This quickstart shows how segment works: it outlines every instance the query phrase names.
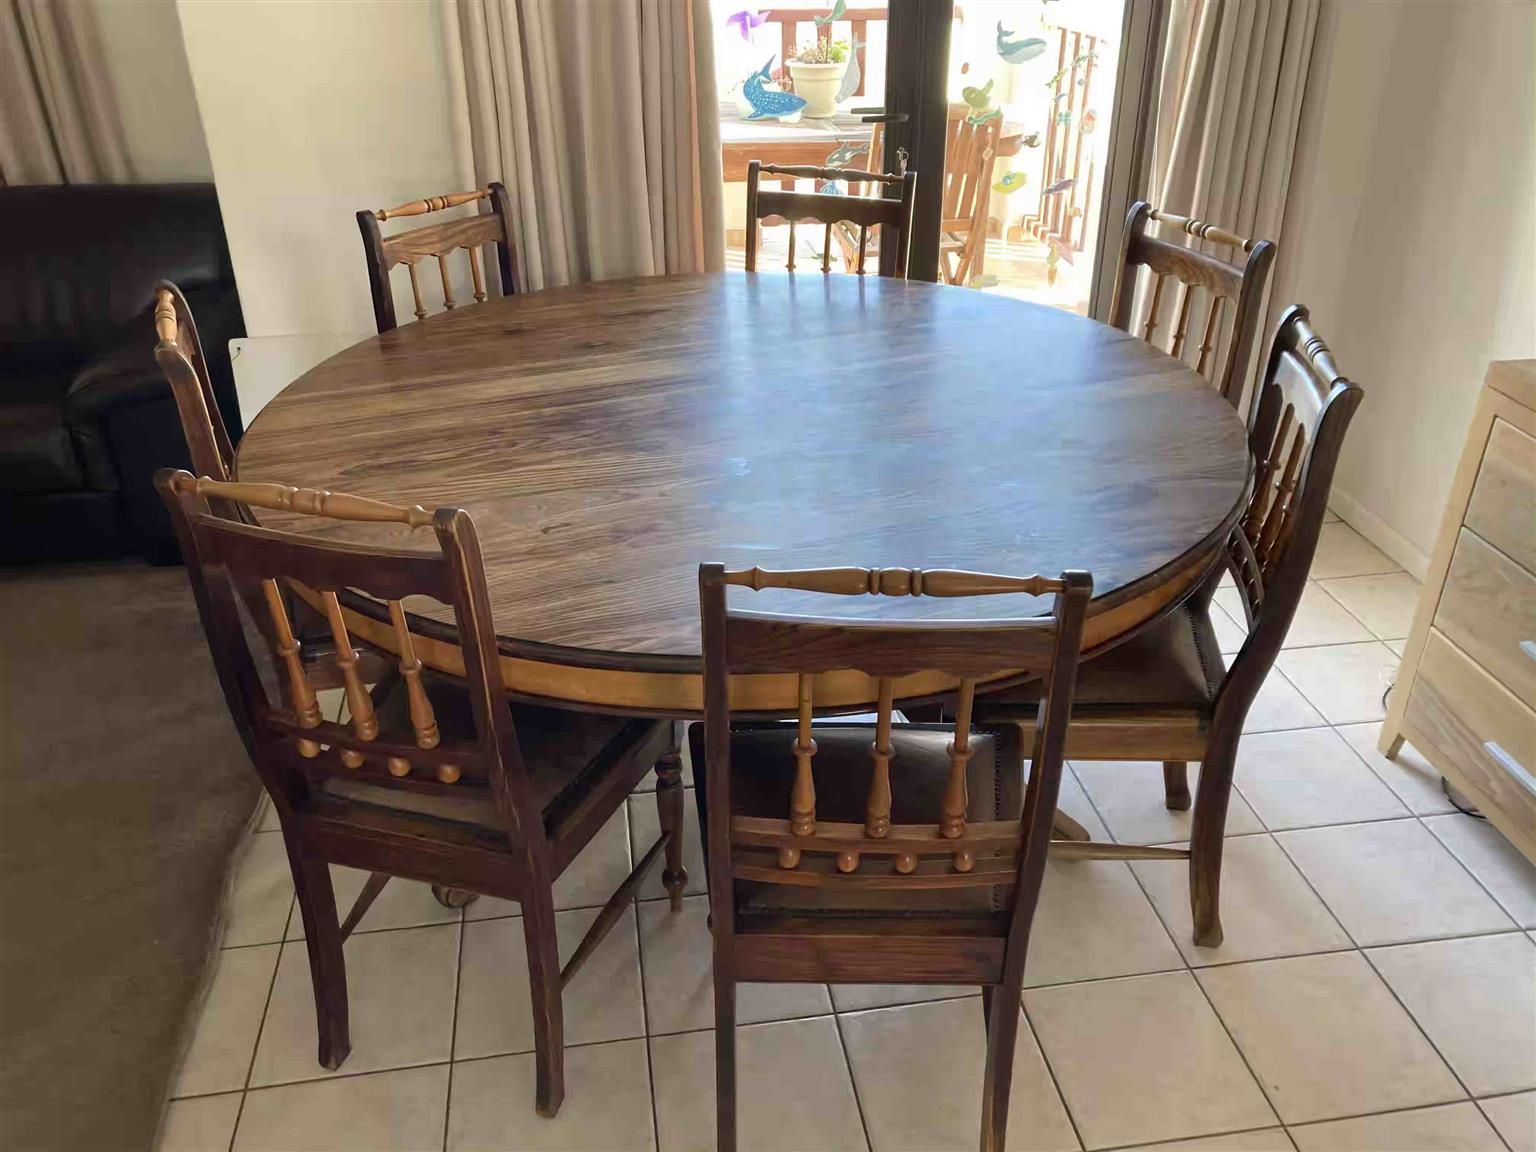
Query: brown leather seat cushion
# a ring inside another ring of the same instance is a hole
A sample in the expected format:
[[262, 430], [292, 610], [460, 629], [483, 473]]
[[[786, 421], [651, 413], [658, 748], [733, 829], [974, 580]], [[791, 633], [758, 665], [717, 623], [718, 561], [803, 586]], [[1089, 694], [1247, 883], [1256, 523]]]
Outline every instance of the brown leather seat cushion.
[[[573, 712], [521, 704], [512, 705], [513, 721], [523, 759], [532, 781], [534, 799], [543, 812], [547, 829], [553, 827], [606, 773], [619, 754], [641, 740], [659, 722]], [[468, 784], [462, 796], [409, 791], [335, 775], [326, 782], [325, 791], [347, 799], [500, 831], [504, 827], [493, 811], [488, 789]], [[423, 677], [443, 738], [473, 742], [475, 733], [469, 699], [458, 683], [431, 672]], [[411, 732], [404, 682], [394, 680], [376, 705], [381, 731], [402, 734]], [[610, 746], [614, 756], [602, 755]]]
[[[739, 881], [736, 886], [736, 905], [741, 914], [784, 912], [855, 916], [898, 912], [969, 915], [995, 912], [1005, 906], [1001, 888], [979, 887], [921, 892], [840, 889], [835, 882], [818, 887]], [[795, 725], [785, 724], [734, 726], [731, 749], [732, 812], [741, 815], [786, 819], [794, 770]], [[951, 763], [946, 750], [954, 735], [949, 725], [912, 725], [893, 728], [890, 772], [893, 824], [937, 824]], [[817, 817], [825, 821], [863, 823], [872, 765], [873, 724], [817, 724], [813, 733], [818, 747], [813, 761]], [[1002, 766], [996, 738], [976, 733], [968, 769], [968, 819], [979, 821], [1018, 818], [1022, 812], [1023, 771]], [[703, 725], [690, 726], [690, 744], [701, 826], [706, 826], [708, 788]]]
[[[1226, 672], [1208, 613], [1203, 608], [1185, 603], [1124, 643], [1079, 665], [1074, 712], [1097, 707], [1185, 708], [1203, 712], [1208, 709]], [[1040, 696], [1039, 680], [976, 697], [977, 721], [1033, 719]]]

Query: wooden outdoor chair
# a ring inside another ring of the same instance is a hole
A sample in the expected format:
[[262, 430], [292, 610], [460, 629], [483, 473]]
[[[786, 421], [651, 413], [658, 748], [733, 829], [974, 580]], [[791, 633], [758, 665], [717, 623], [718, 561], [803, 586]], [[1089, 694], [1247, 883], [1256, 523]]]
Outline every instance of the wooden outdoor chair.
[[[789, 222], [788, 271], [796, 270], [796, 224], [807, 219], [824, 225], [821, 272], [830, 273], [835, 229], [857, 227], [858, 234], [854, 272], [864, 276], [872, 228], [881, 229], [880, 243], [893, 245], [895, 256], [895, 278], [906, 279], [917, 174], [911, 170], [901, 175], [876, 173], [856, 169], [766, 165], [755, 159], [748, 164], [745, 270], [756, 272], [760, 222]], [[759, 187], [761, 175], [811, 179], [820, 184], [838, 181], [873, 185], [881, 194], [869, 196], [763, 189]], [[888, 199], [882, 194], [888, 187], [900, 188], [900, 199]]]
[[[699, 805], [705, 827], [714, 950], [717, 1146], [723, 1152], [736, 1148], [735, 994], [739, 982], [883, 982], [980, 984], [988, 1032], [980, 1147], [1003, 1149], [1028, 933], [1043, 878], [1091, 577], [1081, 571], [1046, 580], [949, 571], [838, 569], [778, 572], [705, 564], [699, 574], [705, 672], [705, 723], [689, 730]], [[786, 588], [837, 595], [972, 596], [1017, 593], [1054, 596], [1053, 615], [995, 622], [894, 623], [775, 615], [727, 608], [729, 587]], [[1021, 667], [1043, 674], [1047, 688], [1037, 723], [980, 735], [970, 730], [976, 680]], [[733, 724], [728, 690], [734, 674], [798, 674], [798, 724]], [[876, 724], [812, 725], [816, 675], [843, 670], [864, 673], [878, 699]], [[952, 728], [893, 721], [893, 704], [901, 677], [935, 671], [959, 679], [957, 719]], [[1026, 789], [1021, 758], [1027, 745], [1032, 766]]]
[[[1229, 558], [1251, 630], [1229, 668], [1224, 668], [1208, 611], [1214, 580], [1131, 640], [1083, 663], [1066, 753], [1071, 760], [1162, 761], [1167, 808], [1180, 811], [1191, 806], [1186, 763], [1201, 762], [1190, 849], [1081, 845], [1082, 854], [1128, 858], [1189, 858], [1194, 942], [1213, 948], [1222, 942], [1219, 889], [1224, 830], [1236, 755], [1245, 719], [1280, 650], [1309, 574], [1343, 437], [1364, 391], [1340, 375], [1327, 347], [1309, 326], [1307, 310], [1293, 305], [1281, 318], [1261, 384], [1249, 443], [1259, 468], [1254, 494], [1228, 545]], [[1040, 696], [1039, 688], [1028, 684], [977, 698], [977, 724], [991, 728], [1032, 721]]]
[[[685, 884], [680, 766], [672, 722], [570, 713], [510, 703], [504, 691], [480, 550], [471, 518], [463, 510], [404, 508], [344, 495], [270, 484], [222, 483], [164, 469], [155, 480], [175, 524], [207, 637], [232, 715], [280, 820], [306, 936], [319, 1032], [318, 1060], [327, 1070], [341, 1067], [350, 1047], [343, 943], [392, 876], [519, 901], [529, 964], [536, 1057], [536, 1104], [540, 1115], [554, 1116], [564, 1097], [562, 992], [619, 918], [656, 861], [665, 854], [664, 881], [676, 910]], [[562, 970], [558, 958], [552, 885], [654, 765], [661, 835], [602, 910]], [[217, 500], [345, 520], [433, 528], [436, 546], [428, 551], [293, 535], [216, 516], [208, 505]], [[333, 632], [350, 715], [348, 725], [323, 721], [279, 591], [286, 584], [322, 610]], [[467, 685], [423, 672], [402, 600], [419, 595], [453, 607]], [[342, 603], [393, 628], [399, 671], [388, 690], [367, 691], [358, 672]], [[278, 661], [288, 699], [269, 698], [243, 624], [238, 581], [258, 581], [281, 644]], [[339, 920], [329, 870], [333, 863], [372, 873], [351, 911]]]
[[[387, 209], [358, 211], [357, 218], [362, 236], [378, 333], [384, 333], [398, 327], [389, 273], [399, 263], [407, 266], [417, 320], [427, 316], [417, 265], [431, 256], [437, 259], [445, 311], [456, 307], [447, 258], [460, 248], [467, 252], [475, 302], [485, 302], [487, 295], [480, 254], [482, 247], [495, 243], [503, 297], [517, 293], [515, 245], [511, 229], [511, 201], [503, 184], [493, 181], [484, 189], [429, 197]], [[426, 215], [481, 200], [490, 203], [491, 212], [429, 225], [383, 237], [378, 224], [392, 219]]]
[[[1194, 367], [1235, 407], [1242, 403], [1243, 379], [1262, 321], [1263, 294], [1277, 250], [1271, 241], [1246, 239], [1215, 225], [1155, 209], [1140, 200], [1128, 212], [1117, 279], [1111, 306], [1111, 324], [1132, 334], [1136, 282], [1142, 266], [1152, 274], [1152, 293], [1140, 334], [1147, 343], [1163, 347], [1172, 357], [1186, 359], [1196, 349], [1188, 341], [1192, 313], [1199, 314], [1194, 297], [1201, 294], [1205, 318]], [[1229, 263], [1151, 234], [1154, 222], [1177, 228], [1191, 237], [1227, 246], [1246, 255], [1242, 264]], [[1157, 329], [1164, 323], [1160, 312], [1169, 276], [1179, 285], [1179, 298], [1165, 344]], [[1226, 351], [1218, 366], [1211, 354], [1224, 340]], [[1223, 311], [1230, 312], [1223, 331]]]

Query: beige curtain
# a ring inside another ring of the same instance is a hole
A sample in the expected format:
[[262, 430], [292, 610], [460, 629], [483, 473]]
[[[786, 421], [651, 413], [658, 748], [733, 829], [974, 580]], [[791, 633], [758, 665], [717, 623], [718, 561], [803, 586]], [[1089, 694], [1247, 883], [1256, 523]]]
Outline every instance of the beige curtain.
[[[1287, 246], [1282, 233], [1294, 153], [1321, 0], [1171, 0], [1151, 153], [1150, 200], [1159, 208], [1213, 222], [1244, 236], [1271, 240], [1279, 246], [1278, 264], [1284, 264]], [[1252, 364], [1241, 379], [1252, 379]]]
[[520, 280], [531, 289], [618, 277], [719, 270], [724, 260], [718, 107], [707, 0], [604, 0], [587, 4], [541, 0], [442, 0], [459, 153], [464, 177], [477, 185], [500, 179], [509, 189], [514, 211]]
[[0, 0], [0, 184], [125, 183], [134, 179], [100, 42], [93, 5], [79, 0]]

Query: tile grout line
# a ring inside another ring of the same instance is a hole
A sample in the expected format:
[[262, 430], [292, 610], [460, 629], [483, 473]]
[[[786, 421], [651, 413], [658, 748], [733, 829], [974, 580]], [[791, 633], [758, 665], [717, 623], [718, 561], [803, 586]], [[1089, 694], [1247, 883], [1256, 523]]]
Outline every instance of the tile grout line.
[[1472, 1102], [1477, 1111], [1492, 1130], [1508, 1152], [1516, 1152], [1512, 1143], [1507, 1139], [1502, 1131], [1489, 1114], [1484, 1106], [1484, 1099], [1496, 1099], [1500, 1097], [1489, 1097], [1480, 1099], [1474, 1098]]
[[[645, 948], [641, 929], [640, 902], [637, 894], [628, 904], [634, 923], [637, 970], [640, 982], [640, 1001], [642, 1024], [643, 1047], [651, 1109], [651, 1132], [654, 1149], [660, 1149], [659, 1120], [659, 1107], [657, 1099], [655, 1067], [651, 1052], [651, 1036], [645, 962]], [[624, 828], [626, 855], [632, 870], [635, 865], [630, 804], [634, 791], [624, 799]], [[668, 914], [673, 915], [669, 907]]]
[[1061, 1085], [1058, 1075], [1051, 1062], [1045, 1046], [1024, 1002], [1025, 996], [1029, 990], [1021, 988], [1020, 1001], [1020, 1009], [1025, 1025], [1029, 1030], [1058, 1100], [1059, 1100], [1080, 1150], [1088, 1148], [1079, 1126], [1078, 1121]]
[[[1451, 846], [1430, 828], [1424, 817], [1414, 813], [1415, 818], [1436, 843], [1453, 858], [1493, 903], [1512, 923], [1515, 931], [1525, 932], [1529, 930], [1482, 880]], [[1467, 821], [1477, 819], [1457, 810], [1450, 813], [1435, 813], [1436, 816], [1459, 816]], [[1503, 834], [1495, 828], [1495, 832], [1503, 839]], [[1477, 935], [1488, 935], [1493, 933], [1480, 933]]]
[[234, 1125], [231, 1131], [228, 1149], [233, 1152], [234, 1144], [243, 1116], [244, 1107], [250, 1088], [250, 1082], [261, 1037], [264, 1031], [280, 969], [282, 956], [286, 946], [286, 942], [279, 942], [277, 955], [274, 961], [272, 974], [263, 1006], [261, 1021], [253, 1040], [246, 1073], [240, 1090], [241, 1094]]
[[857, 1077], [852, 1064], [843, 1030], [840, 1016], [836, 1012], [829, 985], [822, 985], [827, 989], [828, 1001], [834, 1008], [832, 1019], [852, 1091], [864, 1138], [866, 1152], [873, 1152], [874, 1146], [870, 1133], [864, 1106], [859, 1090]]
[[456, 1053], [457, 1022], [462, 984], [462, 966], [467, 922], [466, 918], [467, 906], [459, 908], [459, 933], [455, 971], [452, 1021], [448, 1054], [448, 1067], [446, 1088], [442, 1146], [445, 1152], [447, 1148], [451, 1119], [454, 1058]]

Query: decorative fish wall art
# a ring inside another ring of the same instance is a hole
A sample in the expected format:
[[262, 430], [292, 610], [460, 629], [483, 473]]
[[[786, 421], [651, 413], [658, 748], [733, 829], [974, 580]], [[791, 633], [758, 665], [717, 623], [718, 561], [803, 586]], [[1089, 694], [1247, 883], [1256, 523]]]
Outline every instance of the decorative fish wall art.
[[766, 89], [765, 84], [771, 77], [771, 66], [775, 57], [771, 56], [762, 68], [748, 76], [743, 85], [743, 96], [753, 110], [743, 118], [750, 121], [769, 119], [778, 119], [785, 122], [797, 122], [806, 103], [804, 98], [795, 94]]
[[849, 140], [839, 141], [837, 148], [827, 156], [824, 163], [824, 167], [845, 167], [857, 156], [870, 150], [867, 143]]
[[727, 27], [736, 27], [743, 39], [750, 42], [752, 31], [763, 24], [767, 19], [767, 15], [750, 9], [744, 9], [731, 13], [725, 20]]
[[1004, 29], [1001, 21], [997, 22], [996, 51], [1003, 60], [1011, 64], [1021, 64], [1042, 54], [1046, 48], [1046, 40], [1039, 38], [1029, 38], [1017, 41], [1008, 39], [1013, 33]]
[[860, 39], [852, 38], [850, 52], [842, 83], [835, 98], [836, 102], [841, 103], [850, 99], [856, 94], [862, 81], [859, 52], [865, 45]]
[[812, 19], [815, 25], [822, 26], [830, 24], [834, 21], [842, 18], [847, 8], [846, 0], [836, 0], [829, 14], [825, 16], [816, 16]]
[[983, 87], [967, 86], [962, 89], [962, 97], [974, 112], [980, 112], [986, 110], [991, 104], [990, 96], [995, 80], [989, 79]]
[[1075, 184], [1075, 178], [1066, 178], [1056, 181], [1045, 188], [1043, 195], [1048, 195], [1057, 194], [1071, 189]]

